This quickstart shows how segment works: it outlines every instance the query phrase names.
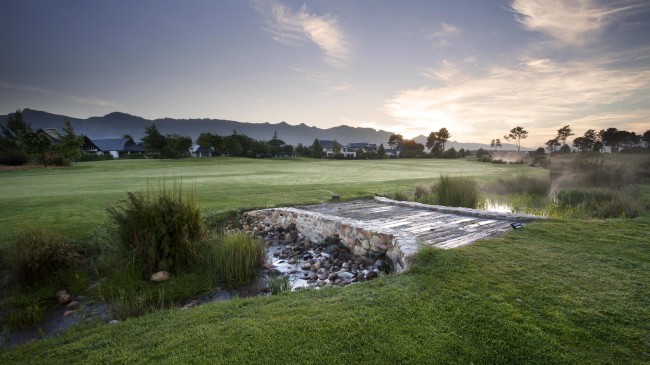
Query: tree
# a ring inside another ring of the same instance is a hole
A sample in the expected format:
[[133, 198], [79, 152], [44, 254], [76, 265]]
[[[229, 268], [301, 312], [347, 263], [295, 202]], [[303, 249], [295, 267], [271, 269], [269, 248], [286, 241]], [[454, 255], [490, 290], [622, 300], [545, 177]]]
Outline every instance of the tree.
[[388, 144], [391, 148], [399, 150], [401, 150], [402, 144], [404, 140], [403, 136], [400, 134], [394, 134], [389, 137]]
[[561, 141], [562, 141], [562, 145], [566, 145], [566, 142], [567, 138], [573, 135], [572, 131], [569, 125], [566, 125], [558, 130], [557, 136], [556, 138]]
[[515, 144], [517, 148], [518, 154], [520, 154], [521, 142], [522, 139], [526, 139], [528, 135], [528, 131], [527, 131], [520, 126], [518, 126], [512, 129], [511, 129], [508, 135], [504, 135], [504, 140], [508, 141], [512, 140]]
[[577, 148], [580, 152], [593, 151], [595, 143], [598, 142], [597, 135], [594, 129], [590, 129], [581, 137], [577, 137], [573, 142], [573, 146]]
[[37, 154], [45, 167], [47, 167], [47, 160], [45, 154], [51, 149], [52, 141], [50, 136], [44, 133], [40, 132], [35, 132], [30, 129], [26, 131], [21, 133], [21, 139], [24, 147], [28, 153], [32, 153]]
[[571, 153], [571, 149], [570, 146], [565, 144], [560, 147], [559, 152], [561, 154], [569, 154]]
[[645, 146], [646, 148], [650, 148], [650, 130], [646, 130], [648, 131], [645, 131], [642, 137], [643, 141], [645, 142]]
[[547, 141], [545, 144], [547, 146], [546, 148], [549, 152], [551, 154], [555, 153], [556, 149], [561, 146], [561, 145], [558, 139], [556, 138], [555, 138]]
[[322, 158], [323, 156], [323, 148], [318, 139], [315, 139], [310, 148], [310, 155], [314, 158]]
[[441, 149], [443, 153], [445, 150], [445, 145], [451, 136], [449, 132], [446, 128], [442, 128], [437, 132], [437, 136], [438, 140], [441, 144]]
[[123, 134], [122, 137], [124, 139], [134, 139], [131, 135], [127, 133], [128, 134]]
[[183, 136], [179, 134], [175, 133], [173, 134], [168, 134], [165, 138], [165, 145], [161, 151], [162, 156], [170, 158], [178, 158], [187, 156], [191, 147], [193, 143], [191, 137], [187, 136]]
[[240, 156], [244, 150], [242, 146], [237, 137], [237, 134], [233, 133], [233, 135], [224, 137], [224, 151], [228, 156], [233, 157]]
[[403, 141], [401, 146], [403, 157], [411, 157], [409, 158], [418, 157], [424, 155], [424, 150], [425, 146], [423, 144], [415, 142], [416, 141], [412, 139], [408, 139]]
[[333, 142], [333, 152], [335, 156], [339, 154], [340, 154], [342, 147], [343, 146], [339, 143], [338, 143], [336, 139]]
[[55, 147], [62, 154], [65, 159], [72, 160], [77, 160], [82, 155], [81, 149], [84, 144], [84, 137], [81, 135], [76, 135], [74, 131], [73, 127], [70, 121], [67, 118], [64, 122], [64, 125], [62, 129], [63, 134], [60, 134], [59, 136], [61, 143]]
[[9, 115], [7, 121], [4, 123], [0, 124], [0, 129], [3, 135], [0, 139], [0, 148], [5, 151], [12, 150], [21, 150], [21, 135], [31, 130], [30, 124], [24, 120], [21, 109], [17, 109], [15, 113]]
[[378, 148], [377, 154], [378, 158], [382, 159], [386, 157], [386, 154], [385, 149], [383, 145], [383, 143], [381, 143]]
[[493, 149], [496, 148], [502, 148], [502, 144], [500, 140], [501, 139], [493, 139], [490, 144], [490, 145]]
[[153, 153], [159, 153], [162, 160], [162, 153], [167, 143], [166, 137], [160, 133], [155, 124], [145, 127], [145, 135], [142, 139], [144, 146], [148, 152]]
[[431, 154], [434, 155], [438, 155], [442, 152], [441, 149], [441, 144], [438, 137], [438, 133], [436, 132], [430, 132], [430, 133], [427, 138], [426, 144], [425, 146], [429, 149]]
[[602, 141], [603, 145], [609, 147], [612, 153], [618, 152], [620, 143], [620, 136], [619, 131], [615, 128], [609, 128], [606, 130], [602, 130], [598, 133]]

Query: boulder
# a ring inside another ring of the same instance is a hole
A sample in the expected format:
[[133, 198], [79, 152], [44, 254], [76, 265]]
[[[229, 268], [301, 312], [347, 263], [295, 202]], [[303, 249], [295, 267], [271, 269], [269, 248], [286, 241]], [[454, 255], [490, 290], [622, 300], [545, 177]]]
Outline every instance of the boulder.
[[167, 271], [160, 271], [151, 275], [150, 280], [154, 282], [161, 282], [166, 281], [169, 279], [170, 275]]

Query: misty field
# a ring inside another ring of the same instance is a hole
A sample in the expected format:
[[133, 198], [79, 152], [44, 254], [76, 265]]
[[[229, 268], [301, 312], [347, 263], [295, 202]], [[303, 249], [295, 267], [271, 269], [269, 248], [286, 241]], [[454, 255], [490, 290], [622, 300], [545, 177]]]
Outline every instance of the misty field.
[[331, 199], [331, 195], [340, 195], [342, 199], [369, 197], [376, 193], [387, 193], [402, 189], [411, 189], [418, 183], [429, 183], [443, 174], [454, 176], [474, 176], [480, 181], [523, 172], [542, 175], [548, 172], [521, 165], [495, 165], [456, 160], [429, 159], [371, 160], [340, 161], [336, 160], [215, 158], [205, 159], [194, 158], [179, 160], [121, 160], [79, 163], [73, 167], [0, 171], [0, 240], [2, 246], [17, 231], [34, 225], [47, 227], [71, 236], [84, 238], [108, 218], [105, 208], [125, 198], [127, 191], [143, 191], [150, 184], [156, 187], [165, 179], [168, 183], [180, 180], [185, 187], [195, 187], [200, 206], [204, 213], [226, 209], [282, 206], [322, 202]]

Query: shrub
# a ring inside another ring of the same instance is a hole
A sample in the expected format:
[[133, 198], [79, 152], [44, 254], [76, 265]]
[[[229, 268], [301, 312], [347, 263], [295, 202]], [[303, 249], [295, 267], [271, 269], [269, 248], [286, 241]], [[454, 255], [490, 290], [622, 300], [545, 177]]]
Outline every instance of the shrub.
[[63, 155], [57, 154], [52, 154], [54, 155], [49, 155], [46, 159], [46, 163], [47, 165], [56, 166], [70, 166], [72, 162], [68, 159], [66, 159]]
[[570, 207], [583, 209], [591, 216], [595, 218], [631, 218], [636, 217], [644, 213], [647, 208], [647, 204], [637, 198], [634, 192], [627, 190], [616, 190], [596, 188], [576, 188], [561, 191], [557, 196], [558, 204], [562, 207]]
[[594, 157], [590, 154], [576, 157], [572, 162], [570, 167], [573, 172], [578, 175], [584, 186], [593, 187], [602, 187], [619, 188], [626, 185], [628, 177], [625, 165], [615, 162], [608, 162], [602, 157]]
[[417, 185], [415, 188], [415, 194], [414, 194], [416, 199], [419, 199], [427, 195], [431, 194], [431, 191], [429, 187], [427, 186], [421, 185]]
[[410, 193], [408, 192], [402, 191], [398, 191], [393, 194], [393, 199], [399, 201], [410, 201], [411, 199]]
[[17, 279], [24, 284], [29, 285], [37, 284], [51, 278], [56, 275], [71, 268], [77, 260], [78, 256], [72, 244], [67, 241], [65, 237], [51, 231], [40, 228], [32, 228], [19, 233], [14, 241], [10, 245], [7, 259], [8, 263]]
[[477, 185], [475, 180], [467, 177], [457, 177], [441, 176], [439, 183], [434, 187], [437, 194], [439, 204], [448, 206], [474, 208], [478, 206], [479, 197]]
[[529, 194], [546, 195], [549, 193], [551, 186], [551, 181], [547, 178], [535, 177], [522, 174], [514, 177], [506, 178], [498, 178], [496, 183], [495, 190], [496, 194], [519, 194], [524, 193]]
[[176, 272], [185, 265], [189, 265], [198, 258], [198, 245], [204, 234], [204, 228], [194, 191], [190, 190], [184, 197], [181, 185], [176, 184], [170, 189], [164, 184], [155, 192], [150, 186], [146, 192], [127, 192], [128, 199], [116, 207], [110, 207], [106, 209], [117, 226], [117, 232], [123, 253], [131, 254], [141, 266], [142, 274], [146, 277], [153, 272], [164, 270]]
[[268, 282], [269, 290], [273, 296], [274, 295], [287, 291], [291, 291], [292, 286], [288, 276], [270, 276]]
[[8, 151], [0, 153], [0, 165], [5, 165], [16, 166], [25, 164], [28, 160], [28, 156], [23, 152], [18, 150]]
[[227, 234], [221, 239], [217, 239], [213, 241], [213, 245], [211, 261], [216, 279], [225, 286], [233, 287], [245, 285], [257, 276], [264, 261], [264, 246], [262, 240], [241, 232]]

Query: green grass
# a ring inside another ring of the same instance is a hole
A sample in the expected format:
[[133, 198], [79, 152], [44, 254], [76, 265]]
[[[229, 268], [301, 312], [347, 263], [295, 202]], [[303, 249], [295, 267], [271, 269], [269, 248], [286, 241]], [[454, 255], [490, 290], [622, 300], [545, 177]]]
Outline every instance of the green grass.
[[524, 172], [536, 174], [547, 172], [523, 166], [492, 166], [460, 160], [384, 160], [350, 161], [300, 159], [270, 159], [212, 158], [208, 159], [158, 160], [119, 160], [77, 163], [73, 167], [11, 171], [0, 171], [0, 228], [0, 247], [4, 246], [15, 233], [27, 227], [38, 225], [54, 228], [69, 236], [84, 238], [108, 218], [105, 208], [124, 198], [127, 191], [145, 191], [148, 184], [156, 184], [163, 179], [182, 179], [185, 186], [195, 186], [200, 208], [205, 213], [224, 209], [292, 205], [323, 202], [335, 194], [344, 199], [370, 196], [376, 193], [390, 193], [396, 190], [409, 190], [418, 183], [430, 183], [442, 174], [451, 175], [479, 176], [492, 181], [499, 176]]
[[[510, 232], [506, 237], [481, 241], [458, 250], [423, 250], [411, 272], [342, 288], [293, 292], [280, 295], [215, 303], [187, 310], [169, 309], [111, 324], [80, 325], [61, 335], [0, 352], [1, 364], [48, 363], [264, 363], [269, 364], [304, 363], [517, 363], [536, 364], [572, 363], [650, 363], [650, 242], [650, 216], [646, 214], [635, 219], [539, 221]], [[0, 172], [0, 217], [5, 239], [16, 229], [36, 224], [50, 227], [52, 223], [81, 239], [107, 218], [104, 207], [124, 197], [126, 191], [144, 190], [148, 179], [155, 182], [162, 177], [183, 177], [183, 183], [196, 186], [198, 200], [204, 211], [271, 205], [288, 205], [329, 200], [334, 192], [344, 199], [413, 189], [416, 184], [429, 184], [442, 175], [475, 177], [480, 184], [524, 172], [542, 177], [548, 172], [519, 165], [498, 165], [449, 160], [342, 161], [213, 159], [172, 161], [115, 161], [95, 162], [62, 169]], [[181, 293], [188, 290], [188, 285], [171, 280], [156, 289]], [[124, 295], [126, 306], [152, 299]], [[640, 199], [650, 199], [650, 184], [639, 186]], [[174, 303], [160, 302], [155, 308], [167, 308]], [[56, 206], [59, 201], [69, 202], [70, 206]], [[177, 297], [161, 293], [160, 298]]]
[[410, 273], [385, 277], [371, 282], [332, 290], [304, 291], [270, 297], [215, 303], [189, 310], [168, 310], [115, 324], [75, 329], [61, 336], [26, 345], [0, 355], [0, 363], [67, 363], [79, 361], [86, 363], [298, 363], [520, 363], [533, 364], [576, 363], [644, 363], [649, 361], [650, 303], [650, 216], [634, 220], [580, 221], [550, 221], [533, 223], [502, 238], [488, 240], [457, 250], [428, 250], [419, 255], [419, 262]]

